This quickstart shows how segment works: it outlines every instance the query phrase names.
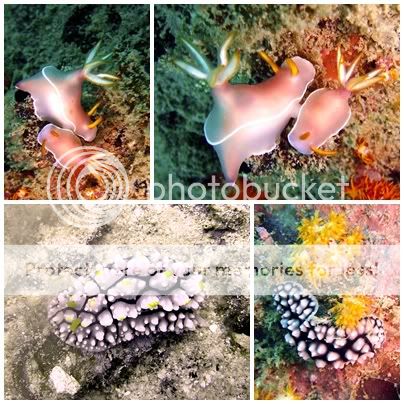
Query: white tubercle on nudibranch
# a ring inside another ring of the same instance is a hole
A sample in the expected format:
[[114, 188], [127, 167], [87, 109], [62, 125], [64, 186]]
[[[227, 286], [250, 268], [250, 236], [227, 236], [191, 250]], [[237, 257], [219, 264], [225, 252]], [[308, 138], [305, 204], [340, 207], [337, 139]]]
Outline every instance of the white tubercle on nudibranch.
[[93, 276], [77, 278], [72, 287], [59, 293], [49, 304], [48, 316], [57, 336], [69, 345], [91, 352], [100, 352], [126, 341], [130, 341], [138, 336], [154, 334], [161, 332], [172, 332], [179, 333], [186, 330], [194, 330], [201, 321], [195, 313], [204, 299], [201, 277], [189, 268], [185, 272], [177, 269], [186, 267], [185, 263], [179, 263], [168, 259], [160, 260], [164, 263], [157, 271], [155, 258], [152, 265], [147, 256], [138, 255], [130, 258], [116, 257], [114, 264], [105, 267], [99, 266]]
[[100, 73], [96, 74], [92, 73], [95, 68], [105, 63], [110, 54], [98, 59], [95, 58], [100, 45], [99, 42], [94, 49], [90, 52], [82, 69], [70, 72], [64, 72], [59, 70], [53, 66], [46, 66], [38, 73], [30, 78], [19, 81], [16, 85], [16, 88], [29, 93], [32, 97], [36, 116], [41, 120], [48, 121], [62, 129], [69, 130], [73, 132], [88, 142], [92, 141], [96, 138], [97, 127], [102, 121], [102, 117], [99, 117], [94, 121], [90, 118], [95, 114], [99, 104], [98, 102], [90, 111], [85, 112], [81, 104], [82, 84], [86, 80], [101, 86], [108, 86], [113, 84], [118, 78], [109, 74]]
[[315, 153], [322, 155], [332, 155], [336, 152], [318, 149], [333, 136], [339, 133], [349, 122], [351, 115], [351, 110], [348, 101], [352, 94], [368, 87], [374, 84], [384, 82], [388, 80], [390, 76], [388, 72], [382, 69], [376, 69], [369, 73], [362, 76], [352, 78], [352, 75], [360, 59], [360, 53], [351, 64], [347, 65], [344, 61], [340, 48], [338, 48], [337, 59], [338, 78], [341, 88], [337, 89], [319, 89], [311, 93], [303, 105], [298, 115], [295, 123], [288, 136], [289, 143], [297, 150], [301, 153], [308, 155]]
[[281, 326], [287, 330], [285, 337], [286, 343], [296, 347], [298, 355], [305, 360], [313, 359], [319, 369], [331, 364], [335, 369], [342, 369], [348, 363], [353, 364], [357, 362], [363, 364], [366, 360], [374, 357], [376, 349], [380, 349], [385, 339], [385, 335], [382, 321], [374, 316], [365, 317], [360, 320], [356, 328], [351, 330], [336, 327], [328, 320], [321, 321], [313, 318], [318, 310], [318, 303], [316, 298], [303, 289], [302, 285], [292, 282], [287, 282], [276, 287], [274, 293], [274, 301], [277, 310], [281, 315]]
[[227, 53], [234, 35], [230, 35], [223, 44], [219, 52], [219, 67], [213, 68], [200, 52], [188, 42], [183, 41], [198, 64], [198, 68], [183, 62], [176, 62], [178, 66], [194, 77], [207, 80], [212, 89], [214, 100], [214, 107], [206, 119], [204, 127], [205, 136], [209, 144], [213, 146], [218, 155], [226, 182], [236, 182], [241, 163], [247, 158], [253, 155], [259, 155], [269, 152], [274, 149], [282, 131], [292, 117], [296, 117], [300, 108], [300, 102], [308, 86], [315, 77], [315, 69], [310, 62], [300, 57], [287, 58], [280, 68], [268, 55], [263, 52], [258, 53], [271, 67], [276, 75], [265, 81], [254, 85], [240, 84], [229, 84], [230, 79], [237, 73], [240, 63], [240, 55], [237, 50], [229, 60]]

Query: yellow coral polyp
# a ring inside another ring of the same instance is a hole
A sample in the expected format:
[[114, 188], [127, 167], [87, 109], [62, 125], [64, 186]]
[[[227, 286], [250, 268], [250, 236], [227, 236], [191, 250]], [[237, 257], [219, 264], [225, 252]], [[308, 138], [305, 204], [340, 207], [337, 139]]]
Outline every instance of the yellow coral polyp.
[[[329, 213], [328, 218], [321, 218], [319, 211], [315, 211], [313, 216], [309, 218], [303, 218], [298, 228], [299, 239], [304, 246], [310, 246], [327, 245], [331, 246], [360, 245], [364, 242], [364, 237], [359, 228], [349, 229], [348, 221], [345, 214], [332, 211]], [[342, 253], [346, 259], [351, 259], [360, 253], [360, 249], [349, 248], [343, 253], [339, 247], [335, 250], [331, 249], [313, 248], [307, 248], [300, 245], [293, 254], [293, 269], [299, 268], [304, 270], [304, 276], [316, 287], [329, 276], [329, 269], [339, 265]]]
[[352, 245], [360, 245], [363, 243], [364, 239], [362, 232], [358, 229], [355, 229], [350, 235], [346, 236], [343, 242], [343, 244]]
[[298, 228], [299, 238], [304, 245], [325, 245], [333, 243], [336, 244], [361, 244], [363, 240], [363, 236], [359, 229], [349, 232], [347, 220], [344, 214], [331, 211], [327, 220], [320, 217], [318, 211], [315, 212], [312, 218], [303, 218]]
[[356, 327], [361, 319], [366, 316], [371, 314], [373, 301], [370, 297], [358, 295], [359, 296], [343, 296], [342, 301], [337, 301], [333, 307], [328, 311], [333, 315], [336, 326], [348, 329], [352, 329]]

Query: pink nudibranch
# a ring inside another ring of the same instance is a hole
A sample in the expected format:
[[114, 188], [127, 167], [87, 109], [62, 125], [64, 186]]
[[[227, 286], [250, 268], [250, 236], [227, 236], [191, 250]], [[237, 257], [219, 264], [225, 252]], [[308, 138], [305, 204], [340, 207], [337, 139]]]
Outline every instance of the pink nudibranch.
[[319, 89], [311, 93], [303, 105], [298, 115], [295, 123], [288, 136], [289, 143], [302, 154], [310, 155], [314, 152], [325, 153], [318, 149], [333, 136], [339, 133], [349, 122], [351, 115], [351, 110], [349, 104], [349, 99], [352, 93], [368, 87], [376, 83], [382, 82], [389, 79], [389, 73], [381, 69], [377, 69], [362, 76], [351, 78], [352, 75], [360, 59], [361, 55], [357, 56], [350, 66], [345, 63], [340, 48], [338, 48], [337, 59], [338, 78], [341, 88], [337, 89]]
[[223, 173], [227, 181], [235, 182], [242, 162], [252, 155], [260, 155], [271, 151], [275, 148], [281, 132], [292, 117], [296, 117], [300, 107], [300, 102], [306, 91], [307, 87], [314, 78], [315, 72], [313, 65], [305, 59], [298, 57], [291, 58], [300, 73], [293, 75], [285, 62], [275, 76], [261, 83], [253, 85], [224, 83], [213, 88], [214, 106], [205, 123], [204, 130], [207, 141], [213, 146], [217, 153], [221, 164]]
[[96, 74], [90, 72], [99, 65], [107, 63], [106, 62], [111, 53], [97, 60], [95, 58], [100, 45], [100, 41], [89, 53], [83, 68], [72, 72], [63, 72], [52, 66], [46, 66], [38, 73], [30, 78], [19, 81], [15, 87], [29, 93], [32, 97], [36, 116], [43, 121], [48, 121], [53, 124], [58, 126], [60, 130], [68, 130], [79, 136], [88, 142], [93, 141], [96, 136], [98, 124], [102, 121], [100, 116], [94, 123], [90, 118], [95, 112], [98, 104], [87, 113], [84, 110], [81, 104], [82, 83], [86, 80], [98, 85], [105, 86], [112, 85], [118, 78], [109, 74], [100, 73]]
[[79, 165], [81, 161], [83, 153], [82, 152], [82, 143], [79, 137], [74, 134], [70, 129], [62, 129], [52, 124], [47, 124], [39, 133], [37, 139], [40, 144], [48, 151], [52, 153], [57, 163], [61, 166], [67, 169], [71, 169], [71, 168]]
[[311, 93], [301, 108], [296, 121], [288, 136], [289, 143], [302, 154], [310, 155], [311, 154], [347, 125], [351, 115], [351, 110], [348, 103], [350, 92], [345, 89], [341, 89], [331, 90], [323, 88]]
[[91, 128], [91, 118], [84, 110], [81, 104], [81, 99], [82, 85], [86, 77], [83, 70], [79, 70], [72, 72], [63, 72], [52, 66], [45, 66], [39, 73], [28, 79], [20, 81], [16, 85], [17, 88], [29, 93], [33, 99], [35, 112], [36, 116], [41, 120], [51, 122], [61, 128], [67, 129], [75, 133], [89, 143], [94, 140], [97, 132], [97, 128]]

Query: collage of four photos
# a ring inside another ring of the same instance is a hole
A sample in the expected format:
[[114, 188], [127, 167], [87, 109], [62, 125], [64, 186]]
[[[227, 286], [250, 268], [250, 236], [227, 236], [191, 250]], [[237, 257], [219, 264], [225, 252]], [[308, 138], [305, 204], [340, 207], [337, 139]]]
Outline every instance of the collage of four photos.
[[400, 400], [400, 4], [187, 4], [116, 4], [112, 0], [86, 4], [22, 4], [10, 1], [3, 4], [4, 51], [4, 154], [3, 393], [6, 400]]

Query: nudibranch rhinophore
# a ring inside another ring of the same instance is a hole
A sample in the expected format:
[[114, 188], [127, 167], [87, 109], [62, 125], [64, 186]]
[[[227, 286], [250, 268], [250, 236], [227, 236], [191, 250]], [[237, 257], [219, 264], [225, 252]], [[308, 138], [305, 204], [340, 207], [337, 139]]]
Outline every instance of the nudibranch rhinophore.
[[151, 256], [139, 254], [128, 258], [116, 257], [113, 264], [97, 266], [94, 276], [77, 278], [73, 286], [61, 292], [51, 301], [48, 311], [48, 318], [58, 337], [69, 345], [91, 352], [101, 352], [126, 341], [130, 341], [138, 336], [169, 332], [180, 333], [187, 330], [195, 330], [201, 320], [195, 313], [204, 299], [202, 276], [194, 271], [187, 263], [171, 259], [158, 253]]
[[211, 87], [214, 100], [214, 107], [205, 121], [204, 130], [205, 136], [209, 144], [213, 146], [218, 155], [226, 181], [235, 183], [241, 163], [247, 158], [253, 155], [260, 155], [273, 150], [282, 131], [292, 117], [296, 117], [300, 108], [300, 102], [304, 95], [308, 86], [315, 77], [315, 69], [310, 62], [300, 57], [295, 57], [288, 59], [279, 67], [268, 55], [263, 52], [258, 53], [270, 66], [276, 74], [264, 82], [252, 85], [242, 84], [229, 84], [230, 79], [237, 73], [240, 63], [240, 54], [238, 50], [229, 58], [228, 51], [234, 36], [230, 33], [219, 51], [219, 65], [214, 68], [199, 51], [191, 44], [184, 39], [184, 43], [198, 66], [197, 68], [181, 61], [176, 61], [177, 65], [193, 77], [207, 81]]
[[59, 70], [53, 66], [46, 66], [38, 73], [32, 77], [21, 81], [16, 84], [16, 88], [29, 93], [34, 101], [34, 107], [36, 116], [43, 121], [47, 121], [63, 129], [68, 129], [88, 142], [93, 141], [96, 135], [97, 127], [101, 122], [103, 118], [99, 117], [94, 121], [91, 120], [91, 116], [94, 115], [99, 105], [98, 102], [87, 114], [84, 110], [81, 103], [82, 84], [86, 80], [101, 86], [108, 86], [113, 84], [119, 78], [112, 75], [103, 73], [95, 74], [91, 72], [99, 66], [106, 63], [111, 53], [96, 60], [96, 55], [100, 45], [100, 41], [89, 53], [83, 68], [72, 72], [64, 72]]
[[328, 319], [321, 321], [313, 318], [318, 310], [318, 302], [316, 298], [303, 289], [299, 283], [287, 282], [276, 287], [274, 293], [274, 301], [277, 310], [281, 315], [281, 326], [289, 331], [284, 338], [288, 344], [296, 347], [298, 355], [305, 360], [313, 359], [317, 367], [322, 368], [329, 364], [336, 369], [342, 369], [348, 363], [353, 364], [357, 362], [363, 364], [366, 360], [374, 357], [376, 349], [380, 349], [385, 339], [385, 335], [382, 321], [374, 316], [365, 317], [361, 319], [355, 329], [336, 328]]
[[358, 77], [351, 77], [361, 57], [360, 53], [349, 66], [345, 63], [340, 47], [338, 47], [337, 56], [337, 62], [338, 80], [341, 86], [339, 89], [319, 89], [310, 94], [300, 110], [296, 121], [288, 136], [289, 143], [297, 150], [303, 154], [309, 155], [313, 153], [317, 153], [321, 155], [332, 155], [336, 152], [318, 149], [329, 139], [337, 134], [348, 124], [351, 114], [351, 110], [348, 101], [352, 94], [358, 91], [366, 88], [374, 84], [387, 81], [390, 77], [388, 72], [383, 69], [377, 69]]

